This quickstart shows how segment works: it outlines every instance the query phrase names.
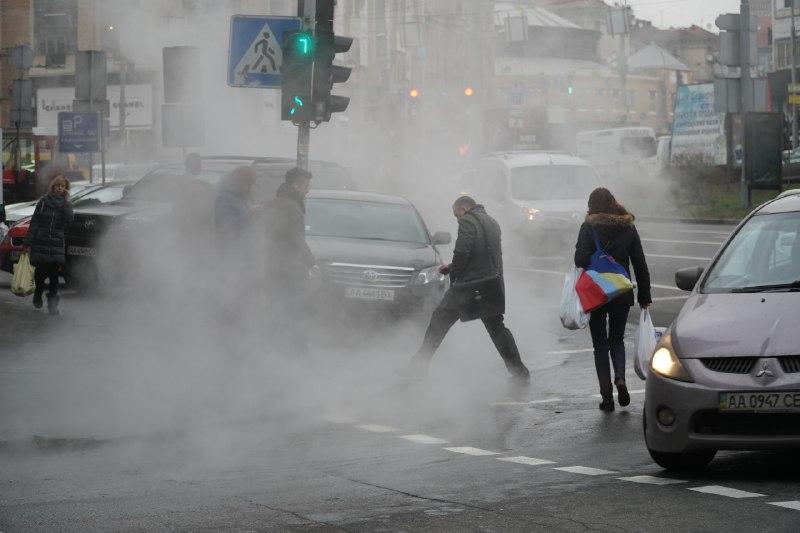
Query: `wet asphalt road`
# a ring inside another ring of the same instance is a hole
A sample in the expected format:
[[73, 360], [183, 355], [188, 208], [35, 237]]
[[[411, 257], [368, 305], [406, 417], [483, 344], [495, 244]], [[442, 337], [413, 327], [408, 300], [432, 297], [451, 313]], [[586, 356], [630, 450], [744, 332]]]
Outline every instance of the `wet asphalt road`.
[[[368, 320], [314, 337], [315, 354], [304, 361], [264, 360], [240, 348], [246, 345], [205, 324], [173, 324], [176, 309], [145, 308], [121, 315], [114, 300], [104, 296], [65, 294], [62, 317], [47, 317], [3, 289], [2, 352], [0, 363], [0, 531], [102, 530], [541, 531], [800, 531], [800, 467], [793, 453], [721, 453], [706, 471], [687, 475], [667, 474], [650, 460], [641, 437], [642, 384], [629, 369], [632, 405], [611, 414], [600, 413], [588, 333], [562, 330], [556, 314], [566, 259], [545, 257], [517, 262], [507, 258], [508, 322], [534, 375], [530, 388], [520, 390], [507, 382], [504, 370], [480, 324], [457, 324], [441, 348], [427, 381], [406, 383], [392, 373], [416, 347], [422, 331], [418, 323], [382, 323]], [[685, 294], [674, 289], [673, 270], [707, 262], [732, 227], [639, 223], [653, 275], [655, 325], [668, 325], [680, 308]], [[175, 343], [163, 336], [166, 330], [179, 337]]]

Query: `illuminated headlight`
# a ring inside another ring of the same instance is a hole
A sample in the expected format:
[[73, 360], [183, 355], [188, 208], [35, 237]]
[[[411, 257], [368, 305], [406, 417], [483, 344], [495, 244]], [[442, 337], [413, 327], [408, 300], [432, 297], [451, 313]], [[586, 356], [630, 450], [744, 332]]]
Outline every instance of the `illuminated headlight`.
[[523, 214], [527, 220], [531, 221], [543, 218], [541, 211], [537, 209], [529, 207], [522, 207]]
[[670, 335], [665, 335], [654, 353], [652, 357], [650, 366], [653, 371], [667, 378], [688, 382], [693, 382], [693, 381], [672, 348]]
[[421, 270], [418, 275], [416, 281], [416, 285], [422, 285], [432, 283], [441, 283], [445, 281], [445, 275], [439, 272], [440, 266], [436, 265], [431, 267]]

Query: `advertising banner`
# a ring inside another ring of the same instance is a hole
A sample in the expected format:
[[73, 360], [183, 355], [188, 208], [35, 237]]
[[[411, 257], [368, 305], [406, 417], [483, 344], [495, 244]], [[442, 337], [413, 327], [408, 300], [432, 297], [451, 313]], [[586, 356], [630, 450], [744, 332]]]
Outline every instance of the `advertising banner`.
[[671, 151], [671, 164], [678, 166], [719, 165], [727, 165], [727, 150], [725, 132], [725, 114], [714, 112], [714, 83], [700, 84], [679, 86], [677, 91], [672, 132]]

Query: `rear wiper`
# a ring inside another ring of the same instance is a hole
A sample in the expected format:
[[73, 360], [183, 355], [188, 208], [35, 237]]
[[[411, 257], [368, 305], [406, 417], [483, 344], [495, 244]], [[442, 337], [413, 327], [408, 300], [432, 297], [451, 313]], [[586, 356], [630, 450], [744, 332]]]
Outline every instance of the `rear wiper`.
[[760, 285], [750, 286], [731, 289], [731, 292], [736, 293], [751, 293], [775, 291], [779, 291], [783, 290], [788, 291], [793, 291], [800, 290], [800, 279], [793, 282], [782, 284]]

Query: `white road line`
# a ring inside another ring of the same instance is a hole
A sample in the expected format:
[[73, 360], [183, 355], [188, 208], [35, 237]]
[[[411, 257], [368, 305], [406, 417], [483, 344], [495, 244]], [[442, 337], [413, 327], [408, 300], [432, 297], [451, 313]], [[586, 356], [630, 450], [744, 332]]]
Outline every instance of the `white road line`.
[[421, 434], [413, 434], [409, 435], [405, 435], [397, 437], [403, 439], [420, 444], [445, 444], [449, 443], [449, 441], [435, 437], [430, 436]]
[[584, 353], [593, 352], [593, 348], [583, 348], [581, 349], [563, 350], [557, 351], [553, 351], [543, 352], [547, 355], [562, 355], [571, 354]]
[[766, 502], [770, 505], [800, 511], [800, 501], [787, 501], [785, 502]]
[[497, 460], [514, 463], [527, 465], [531, 466], [535, 466], [547, 464], [555, 464], [555, 462], [547, 460], [523, 456], [516, 456], [514, 457], [505, 457], [497, 458]]
[[456, 453], [469, 455], [476, 456], [482, 456], [499, 455], [499, 453], [491, 451], [478, 448], [470, 447], [446, 447], [442, 449]]
[[710, 485], [708, 486], [698, 487], [687, 489], [689, 490], [703, 493], [723, 496], [738, 499], [745, 498], [764, 497], [764, 494], [743, 491], [727, 487], [716, 485]]
[[652, 284], [651, 282], [651, 288], [656, 288], [660, 289], [677, 291], [681, 291], [683, 290], [673, 285]]
[[621, 477], [616, 479], [630, 482], [647, 484], [656, 485], [665, 485], [685, 483], [688, 481], [667, 478], [644, 475], [639, 476]]
[[541, 404], [558, 402], [563, 401], [559, 398], [552, 398], [548, 399], [536, 400], [524, 402], [515, 402], [511, 401], [507, 402], [498, 402], [489, 404], [494, 407], [499, 406], [524, 406]]
[[685, 244], [704, 245], [708, 245], [719, 246], [725, 242], [723, 241], [696, 241], [674, 240], [661, 239], [647, 238], [642, 238], [641, 241], [644, 242], [653, 242], [673, 244]]
[[660, 258], [675, 259], [687, 260], [698, 261], [711, 261], [712, 258], [706, 257], [687, 256], [677, 255], [654, 254], [648, 253], [646, 257]]
[[394, 428], [389, 426], [369, 424], [363, 425], [356, 425], [355, 427], [359, 429], [376, 433], [390, 433], [398, 430]]
[[653, 297], [652, 300], [654, 302], [670, 301], [685, 300], [689, 298], [689, 295], [682, 295], [682, 296], [660, 297]]
[[588, 467], [580, 466], [571, 466], [569, 467], [555, 467], [554, 470], [558, 470], [566, 472], [584, 475], [593, 476], [615, 474], [619, 472]]

